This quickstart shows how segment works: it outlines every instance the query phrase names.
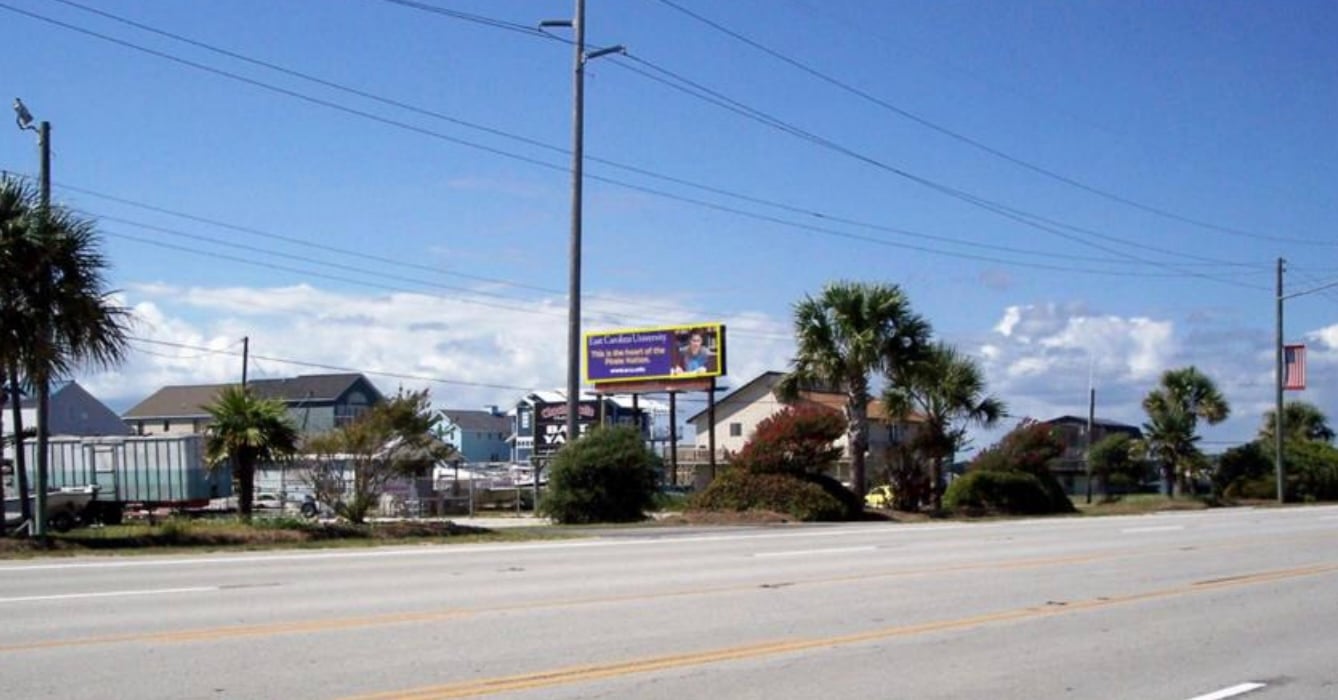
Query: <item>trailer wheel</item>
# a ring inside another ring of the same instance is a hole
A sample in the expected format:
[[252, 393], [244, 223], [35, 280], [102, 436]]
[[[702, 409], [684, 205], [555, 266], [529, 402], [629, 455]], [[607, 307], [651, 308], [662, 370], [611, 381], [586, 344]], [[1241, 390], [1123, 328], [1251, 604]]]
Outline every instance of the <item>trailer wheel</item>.
[[120, 505], [116, 503], [110, 503], [100, 505], [94, 518], [98, 521], [107, 526], [113, 526], [120, 525], [123, 520], [123, 511]]
[[301, 515], [309, 519], [315, 518], [318, 513], [318, 509], [315, 503], [309, 502], [304, 502], [300, 509]]
[[58, 532], [63, 533], [67, 532], [72, 529], [75, 523], [73, 516], [67, 511], [63, 511], [56, 514], [50, 518], [50, 525], [52, 529]]

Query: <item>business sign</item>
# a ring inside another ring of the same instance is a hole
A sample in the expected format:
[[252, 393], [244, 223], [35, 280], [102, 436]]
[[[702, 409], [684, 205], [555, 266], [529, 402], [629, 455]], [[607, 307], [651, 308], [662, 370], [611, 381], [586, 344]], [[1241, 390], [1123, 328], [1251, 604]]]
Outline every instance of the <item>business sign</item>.
[[719, 323], [594, 332], [584, 334], [585, 381], [596, 385], [614, 382], [699, 379], [725, 375], [725, 326]]
[[[533, 455], [545, 457], [554, 454], [567, 442], [567, 403], [539, 403], [535, 405], [535, 431]], [[589, 431], [590, 427], [598, 422], [599, 403], [595, 401], [581, 401], [578, 405], [578, 431], [582, 437]]]

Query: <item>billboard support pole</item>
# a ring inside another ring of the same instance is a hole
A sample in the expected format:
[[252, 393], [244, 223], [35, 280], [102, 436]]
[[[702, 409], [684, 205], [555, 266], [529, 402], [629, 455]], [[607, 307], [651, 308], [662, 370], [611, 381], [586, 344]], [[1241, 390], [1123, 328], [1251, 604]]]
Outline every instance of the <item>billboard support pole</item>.
[[669, 398], [670, 424], [670, 446], [671, 484], [677, 487], [678, 465], [677, 442], [677, 434], [676, 391], [669, 391]]
[[716, 388], [716, 379], [712, 377], [708, 391], [708, 442], [710, 454], [709, 459], [711, 480], [714, 481], [716, 477], [716, 442], [715, 438], [716, 430], [715, 400]]

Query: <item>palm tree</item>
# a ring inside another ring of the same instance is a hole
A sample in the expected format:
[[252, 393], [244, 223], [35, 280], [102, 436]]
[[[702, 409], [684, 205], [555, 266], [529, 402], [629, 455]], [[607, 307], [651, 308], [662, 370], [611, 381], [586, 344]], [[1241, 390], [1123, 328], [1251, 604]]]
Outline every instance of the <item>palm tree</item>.
[[868, 444], [868, 405], [871, 398], [870, 375], [876, 372], [893, 373], [904, 364], [916, 360], [924, 353], [930, 332], [929, 324], [912, 310], [908, 298], [897, 285], [859, 283], [842, 281], [827, 284], [818, 298], [807, 296], [795, 305], [794, 316], [797, 350], [790, 372], [777, 388], [782, 399], [793, 400], [805, 389], [821, 388], [844, 394], [853, 492], [862, 497], [866, 490], [865, 455]]
[[[0, 181], [0, 300], [0, 364], [15, 385], [23, 381], [37, 394], [38, 424], [44, 427], [49, 409], [49, 386], [53, 379], [68, 375], [81, 366], [113, 367], [122, 362], [127, 351], [129, 311], [114, 302], [102, 276], [108, 264], [101, 252], [94, 222], [59, 207], [52, 207], [42, 226], [42, 211], [36, 191], [19, 179], [7, 177]], [[46, 469], [47, 434], [39, 429], [37, 436], [37, 469], [42, 473]], [[15, 453], [22, 454], [22, 425], [15, 423]]]
[[258, 464], [275, 462], [289, 457], [297, 451], [298, 433], [290, 421], [286, 407], [282, 401], [258, 398], [245, 388], [235, 385], [223, 389], [212, 404], [203, 407], [212, 419], [206, 430], [206, 459], [216, 468], [225, 464], [233, 468], [233, 480], [237, 484], [239, 513], [243, 520], [250, 520], [253, 505], [255, 469]]
[[[1293, 401], [1285, 404], [1283, 408], [1283, 424], [1284, 438], [1288, 440], [1331, 442], [1335, 436], [1334, 430], [1329, 426], [1327, 417], [1316, 405], [1303, 401]], [[1264, 422], [1259, 431], [1259, 440], [1271, 445], [1275, 439], [1276, 429], [1275, 411], [1270, 410], [1265, 413]]]
[[1229, 405], [1212, 380], [1194, 366], [1164, 372], [1159, 385], [1144, 398], [1143, 405], [1150, 421], [1144, 425], [1146, 447], [1149, 454], [1161, 464], [1163, 481], [1168, 492], [1179, 493], [1192, 486], [1189, 475], [1202, 461], [1197, 445], [1200, 438], [1196, 433], [1198, 420], [1202, 419], [1215, 425], [1226, 419], [1231, 411]]
[[918, 413], [923, 421], [912, 442], [912, 447], [930, 463], [930, 489], [934, 509], [941, 507], [943, 461], [967, 445], [966, 430], [973, 425], [988, 428], [993, 427], [1006, 413], [1006, 406], [1000, 399], [986, 394], [983, 374], [976, 362], [945, 343], [935, 343], [921, 361], [896, 365], [887, 378], [889, 382], [883, 396], [889, 415], [905, 420]]

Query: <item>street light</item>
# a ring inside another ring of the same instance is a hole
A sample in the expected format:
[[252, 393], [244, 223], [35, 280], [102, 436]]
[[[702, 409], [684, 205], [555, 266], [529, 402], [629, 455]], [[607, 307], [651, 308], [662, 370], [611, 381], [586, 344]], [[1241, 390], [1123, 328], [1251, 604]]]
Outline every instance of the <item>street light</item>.
[[[36, 493], [34, 533], [40, 539], [45, 539], [46, 533], [49, 399], [50, 395], [48, 377], [35, 377], [37, 385], [37, 409], [36, 422], [37, 434], [34, 488]], [[13, 106], [16, 117], [16, 123], [20, 130], [29, 130], [37, 132], [40, 155], [40, 208], [38, 222], [40, 232], [44, 234], [50, 218], [50, 123], [42, 120], [37, 127], [33, 126], [33, 116], [21, 99], [15, 98]], [[49, 341], [49, 329], [44, 315], [38, 331], [45, 341]], [[49, 271], [43, 271], [40, 278], [42, 286], [49, 285]]]
[[[569, 264], [569, 293], [566, 395], [567, 402], [566, 439], [569, 444], [577, 439], [580, 390], [581, 293], [583, 152], [584, 76], [584, 66], [587, 61], [614, 53], [626, 53], [622, 46], [603, 48], [587, 53], [585, 49], [585, 0], [576, 0], [574, 20], [547, 20], [540, 22], [540, 28], [561, 27], [573, 27], [575, 34], [574, 49], [572, 183]], [[539, 475], [536, 470], [536, 488]]]

